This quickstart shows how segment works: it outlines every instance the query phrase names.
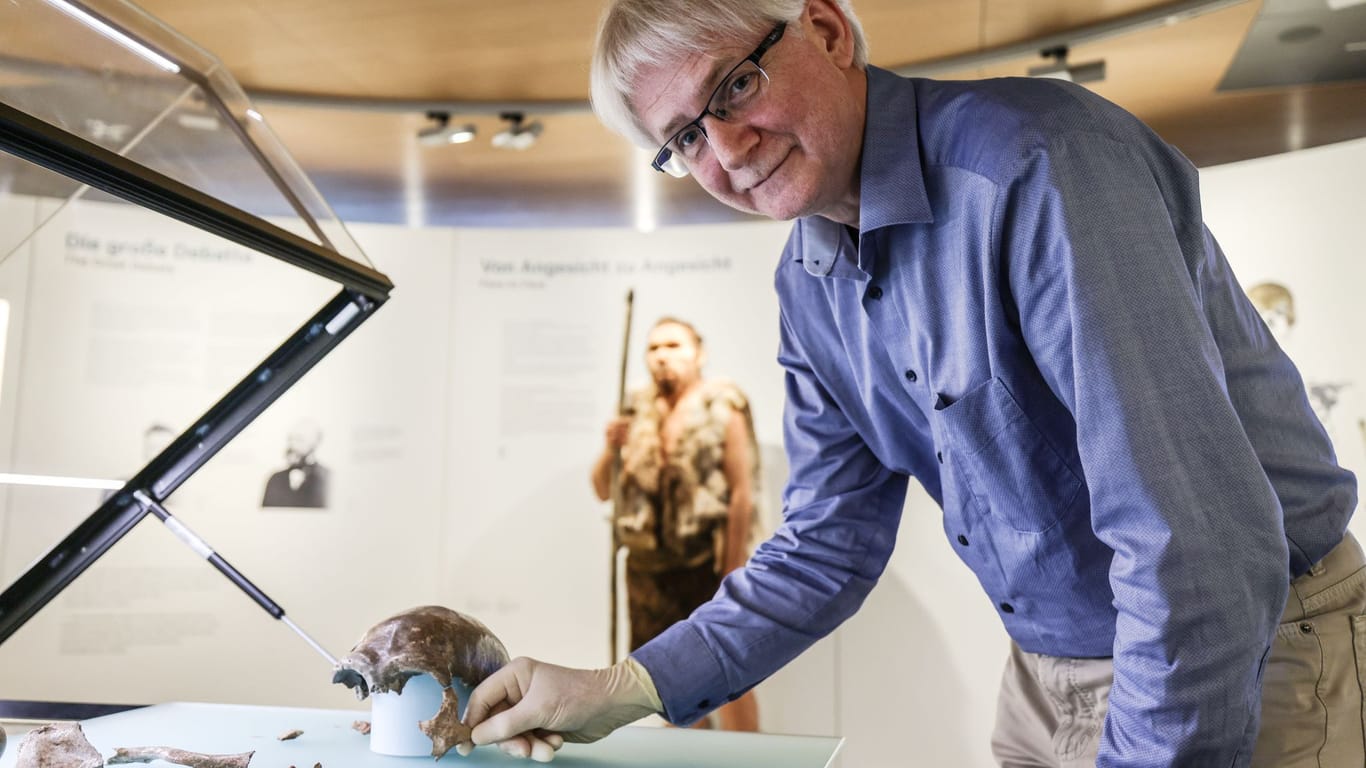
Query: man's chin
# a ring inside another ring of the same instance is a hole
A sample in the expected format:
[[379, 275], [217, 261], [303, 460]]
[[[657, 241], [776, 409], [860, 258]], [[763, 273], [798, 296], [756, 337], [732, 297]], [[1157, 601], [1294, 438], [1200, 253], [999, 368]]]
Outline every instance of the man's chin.
[[795, 206], [790, 206], [768, 210], [763, 212], [765, 216], [776, 221], [791, 221], [808, 215], [807, 211]]
[[766, 183], [754, 188], [747, 197], [753, 208], [750, 212], [778, 221], [788, 221], [817, 213], [814, 209], [815, 201], [806, 189], [802, 189], [800, 184], [778, 180], [774, 180], [771, 187]]
[[760, 215], [779, 221], [789, 221], [813, 214], [809, 202], [791, 197], [785, 197], [780, 199], [762, 201], [758, 206]]
[[762, 216], [768, 215], [747, 203], [744, 200], [723, 196], [712, 195], [713, 198], [722, 203], [728, 207], [746, 214]]
[[731, 208], [747, 214], [761, 216], [778, 221], [789, 221], [808, 214], [802, 206], [793, 204], [790, 200], [775, 201], [746, 199], [742, 200], [723, 198], [717, 198]]

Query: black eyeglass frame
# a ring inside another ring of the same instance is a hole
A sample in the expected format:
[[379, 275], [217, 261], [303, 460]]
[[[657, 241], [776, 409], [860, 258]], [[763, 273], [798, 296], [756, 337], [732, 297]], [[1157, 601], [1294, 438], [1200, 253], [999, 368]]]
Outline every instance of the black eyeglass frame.
[[781, 20], [748, 56], [738, 62], [720, 79], [708, 98], [703, 110], [696, 118], [682, 126], [669, 137], [656, 154], [651, 164], [652, 168], [658, 172], [667, 173], [664, 167], [673, 156], [673, 151], [668, 148], [681, 134], [695, 126], [704, 137], [708, 134], [701, 120], [709, 115], [725, 122], [725, 117], [711, 111], [711, 105], [720, 89], [727, 83], [735, 72], [746, 63], [752, 62], [767, 77], [759, 61], [768, 50], [780, 40], [784, 33], [787, 22]]

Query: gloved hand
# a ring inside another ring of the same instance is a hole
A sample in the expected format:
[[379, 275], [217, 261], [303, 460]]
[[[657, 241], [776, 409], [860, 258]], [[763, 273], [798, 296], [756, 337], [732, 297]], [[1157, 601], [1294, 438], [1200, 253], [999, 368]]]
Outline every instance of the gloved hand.
[[[662, 704], [647, 670], [630, 657], [612, 667], [594, 670], [572, 669], [519, 657], [487, 678], [471, 693], [466, 710], [465, 723], [473, 728], [472, 737], [475, 745], [497, 743], [506, 754], [548, 762], [564, 741], [583, 743], [599, 740], [618, 728], [653, 713], [663, 712]], [[469, 744], [457, 748], [465, 756], [473, 749]]]

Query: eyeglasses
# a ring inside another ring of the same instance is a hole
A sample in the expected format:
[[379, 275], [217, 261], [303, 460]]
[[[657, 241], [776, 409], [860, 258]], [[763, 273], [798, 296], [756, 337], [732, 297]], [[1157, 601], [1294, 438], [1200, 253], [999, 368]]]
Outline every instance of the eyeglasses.
[[726, 122], [737, 120], [756, 102], [770, 78], [758, 63], [763, 55], [780, 40], [785, 30], [786, 22], [779, 22], [752, 53], [730, 70], [713, 91], [703, 112], [679, 130], [662, 146], [651, 164], [654, 169], [682, 179], [689, 174], [688, 164], [698, 159], [708, 138], [702, 120], [709, 115]]

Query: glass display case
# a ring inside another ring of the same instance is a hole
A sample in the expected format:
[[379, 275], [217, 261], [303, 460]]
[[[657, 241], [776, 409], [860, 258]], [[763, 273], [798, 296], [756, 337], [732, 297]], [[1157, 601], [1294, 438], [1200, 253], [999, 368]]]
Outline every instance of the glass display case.
[[[75, 675], [94, 673], [80, 665], [118, 643], [137, 648], [211, 631], [219, 617], [149, 605], [230, 581], [278, 619], [285, 612], [240, 574], [177, 518], [177, 490], [219, 453], [217, 484], [185, 506], [186, 514], [238, 547], [262, 546], [260, 530], [233, 522], [234, 508], [261, 508], [264, 468], [225, 447], [386, 301], [393, 285], [372, 265], [216, 59], [133, 6], [118, 0], [10, 0], [0, 7], [0, 436], [0, 587], [0, 646], [58, 596], [67, 608], [46, 630], [10, 642], [60, 649]], [[309, 442], [317, 443], [318, 426], [305, 420], [278, 426], [290, 465], [278, 467], [286, 491], [298, 491]], [[188, 547], [149, 537], [134, 527], [148, 515], [162, 519]], [[105, 573], [70, 595], [62, 592], [106, 554]], [[155, 638], [145, 638], [148, 614], [156, 617]], [[194, 558], [208, 558], [219, 574]], [[15, 696], [13, 683], [0, 696]]]

